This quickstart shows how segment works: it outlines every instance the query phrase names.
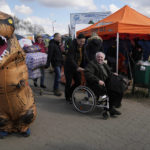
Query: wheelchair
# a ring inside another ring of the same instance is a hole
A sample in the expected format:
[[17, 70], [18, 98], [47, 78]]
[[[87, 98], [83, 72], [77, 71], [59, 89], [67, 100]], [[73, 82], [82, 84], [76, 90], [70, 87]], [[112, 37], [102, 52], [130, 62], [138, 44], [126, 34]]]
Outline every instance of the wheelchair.
[[102, 114], [103, 118], [106, 119], [108, 118], [108, 114], [107, 112], [109, 109], [109, 97], [106, 95], [100, 96], [97, 98], [92, 90], [88, 87], [86, 85], [84, 74], [84, 72], [81, 72], [81, 83], [82, 81], [81, 85], [75, 88], [72, 94], [72, 102], [74, 107], [78, 112], [86, 114], [89, 113], [93, 112], [96, 107], [101, 108], [104, 110]]

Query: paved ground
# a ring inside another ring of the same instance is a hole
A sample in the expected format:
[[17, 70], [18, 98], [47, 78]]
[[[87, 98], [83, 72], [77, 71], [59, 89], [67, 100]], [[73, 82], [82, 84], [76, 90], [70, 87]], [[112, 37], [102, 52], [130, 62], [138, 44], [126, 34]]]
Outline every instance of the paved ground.
[[[84, 115], [77, 112], [73, 109], [72, 105], [65, 103], [64, 96], [62, 96], [59, 98], [52, 95], [52, 92], [46, 93], [42, 96], [40, 96], [36, 93], [35, 95], [37, 107], [38, 115], [36, 120], [31, 126], [31, 136], [27, 138], [19, 137], [15, 135], [12, 135], [0, 141], [0, 150], [63, 150], [150, 150], [150, 105], [148, 105], [144, 102], [139, 102], [132, 100], [127, 99], [123, 99], [123, 104], [121, 109], [122, 115], [116, 118], [111, 118], [107, 120], [101, 119], [101, 115], [97, 112], [89, 115]], [[52, 87], [52, 75], [50, 76], [47, 72], [47, 78], [49, 78], [46, 83], [49, 89], [53, 88]], [[63, 85], [61, 88], [63, 89]]]

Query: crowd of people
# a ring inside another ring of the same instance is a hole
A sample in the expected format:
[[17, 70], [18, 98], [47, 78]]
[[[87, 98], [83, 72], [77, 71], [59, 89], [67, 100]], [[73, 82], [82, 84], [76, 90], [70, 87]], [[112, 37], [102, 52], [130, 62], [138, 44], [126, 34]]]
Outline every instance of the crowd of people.
[[[83, 72], [86, 80], [86, 84], [94, 93], [97, 99], [101, 95], [106, 94], [106, 89], [109, 97], [109, 103], [110, 105], [109, 112], [111, 116], [119, 115], [121, 114], [116, 108], [120, 108], [123, 95], [123, 91], [121, 92], [114, 91], [110, 85], [111, 79], [113, 75], [119, 76], [116, 72], [116, 44], [113, 40], [112, 46], [108, 48], [107, 52], [104, 51], [103, 42], [102, 38], [95, 34], [91, 36], [88, 40], [83, 34], [79, 34], [76, 39], [69, 41], [66, 47], [63, 47], [61, 34], [55, 32], [54, 39], [50, 40], [49, 43], [48, 48], [45, 47], [40, 35], [36, 36], [34, 45], [38, 45], [41, 49], [40, 52], [47, 53], [47, 61], [46, 65], [40, 68], [41, 72], [40, 85], [41, 88], [46, 88], [44, 81], [45, 75], [45, 70], [51, 66], [52, 66], [55, 74], [53, 84], [53, 91], [55, 96], [61, 96], [63, 91], [60, 90], [61, 70], [64, 66], [65, 84], [65, 88], [64, 93], [66, 102], [72, 104], [72, 94], [75, 88], [81, 85], [81, 72]], [[143, 52], [141, 46], [136, 43], [132, 40], [132, 50], [129, 54], [129, 58], [131, 65], [131, 69], [133, 70], [135, 63], [142, 59]], [[122, 70], [122, 72], [127, 73], [121, 65], [125, 61], [123, 56], [120, 51], [119, 56], [120, 66], [119, 66]], [[38, 78], [34, 78], [34, 86], [38, 86], [37, 82]]]
[[[71, 104], [72, 102], [71, 97], [72, 99], [72, 94], [75, 88], [81, 84], [81, 72], [84, 72], [85, 77], [86, 81], [86, 85], [92, 89], [96, 96], [97, 97], [104, 94], [105, 93], [105, 89], [107, 89], [107, 94], [109, 95], [110, 103], [110, 107], [109, 111], [111, 116], [118, 115], [122, 114], [114, 108], [119, 107], [121, 106], [121, 102], [123, 95], [123, 93], [117, 93], [113, 91], [109, 88], [109, 83], [111, 75], [113, 74], [117, 75], [111, 69], [108, 64], [105, 63], [105, 56], [103, 46], [103, 42], [102, 38], [97, 35], [92, 35], [90, 38], [86, 39], [86, 38], [83, 34], [79, 34], [76, 39], [70, 41], [68, 45], [67, 46], [67, 51], [62, 51], [62, 41], [61, 34], [57, 33], [54, 34], [54, 39], [50, 40], [49, 43], [47, 50], [44, 46], [44, 44], [40, 35], [36, 36], [34, 45], [38, 45], [41, 49], [40, 52], [45, 53], [47, 53], [47, 61], [46, 65], [40, 68], [41, 72], [40, 85], [41, 88], [46, 88], [44, 81], [45, 75], [45, 69], [49, 68], [51, 64], [54, 71], [53, 91], [55, 96], [61, 96], [63, 91], [60, 91], [61, 70], [63, 66], [64, 68], [64, 73], [66, 81], [65, 84], [65, 89], [64, 93], [66, 102]], [[37, 82], [38, 78], [36, 78], [32, 81], [34, 81], [34, 86], [38, 86]]]
[[[112, 45], [105, 52], [103, 45], [103, 39], [94, 33], [90, 38], [86, 39], [86, 38], [83, 34], [79, 34], [76, 39], [72, 40], [69, 39], [69, 43], [68, 41], [65, 48], [63, 45], [61, 33], [55, 33], [53, 39], [49, 41], [48, 47], [45, 46], [43, 39], [41, 35], [37, 35], [35, 38], [35, 42], [31, 43], [27, 43], [30, 45], [24, 45], [23, 49], [26, 53], [26, 62], [28, 69], [29, 74], [29, 78], [33, 80], [34, 87], [39, 87], [37, 80], [40, 79], [40, 87], [46, 90], [45, 79], [45, 70], [51, 66], [53, 69], [54, 74], [53, 87], [53, 92], [55, 96], [61, 96], [63, 91], [60, 90], [60, 82], [61, 78], [62, 68], [64, 68], [65, 82], [64, 96], [67, 104], [72, 104], [72, 95], [75, 88], [81, 85], [83, 75], [86, 82], [86, 86], [92, 90], [95, 96], [97, 105], [100, 97], [106, 95], [109, 97], [109, 107], [104, 107], [104, 110], [107, 110], [112, 118], [122, 114], [117, 109], [121, 107], [124, 90], [123, 83], [118, 83], [124, 81], [117, 78], [122, 78], [116, 71], [116, 44], [112, 38]], [[132, 73], [133, 74], [135, 65], [138, 61], [143, 59], [143, 50], [141, 46], [134, 40], [131, 42], [132, 46], [128, 54], [128, 58], [129, 60]], [[121, 66], [125, 65], [124, 60], [125, 62], [124, 55], [119, 51], [119, 64], [120, 70], [126, 74], [127, 72]], [[28, 129], [25, 133], [25, 137], [30, 135], [30, 131]], [[6, 133], [2, 131], [0, 134], [3, 135]], [[108, 117], [103, 115], [103, 117]], [[91, 96], [87, 94], [87, 96]]]

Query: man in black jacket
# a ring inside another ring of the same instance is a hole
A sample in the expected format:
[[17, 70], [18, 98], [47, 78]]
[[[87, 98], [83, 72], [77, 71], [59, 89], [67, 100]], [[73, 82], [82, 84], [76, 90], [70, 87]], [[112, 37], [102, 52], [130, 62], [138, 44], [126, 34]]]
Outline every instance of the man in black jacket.
[[[109, 97], [109, 101], [110, 107], [109, 111], [111, 116], [118, 115], [122, 114], [114, 108], [121, 102], [121, 101], [123, 94], [117, 93], [111, 90], [110, 87], [110, 78], [113, 73], [111, 71], [108, 65], [104, 63], [105, 54], [101, 52], [97, 52], [96, 55], [96, 59], [90, 62], [85, 69], [85, 77], [87, 85], [87, 86], [91, 88], [95, 94], [97, 98], [101, 95], [101, 96], [107, 93]], [[115, 72], [114, 74], [117, 76], [117, 75]]]
[[61, 76], [61, 67], [63, 63], [63, 59], [61, 49], [60, 50], [61, 35], [59, 33], [55, 33], [54, 35], [54, 39], [49, 42], [48, 53], [48, 57], [46, 67], [47, 69], [50, 65], [50, 63], [51, 63], [54, 69], [55, 75], [54, 83], [53, 87], [54, 93], [56, 96], [61, 96], [61, 92], [59, 90], [59, 84]]
[[[67, 54], [65, 63], [64, 70], [66, 80], [65, 89], [65, 94], [66, 100], [67, 102], [71, 102], [71, 98], [73, 90], [78, 86], [81, 84], [81, 71], [85, 70], [84, 69], [84, 68], [88, 62], [88, 60], [85, 47], [85, 36], [83, 34], [79, 34], [77, 38], [78, 39], [73, 40], [72, 44], [70, 45], [69, 50]], [[74, 82], [73, 86], [72, 84], [72, 78]]]

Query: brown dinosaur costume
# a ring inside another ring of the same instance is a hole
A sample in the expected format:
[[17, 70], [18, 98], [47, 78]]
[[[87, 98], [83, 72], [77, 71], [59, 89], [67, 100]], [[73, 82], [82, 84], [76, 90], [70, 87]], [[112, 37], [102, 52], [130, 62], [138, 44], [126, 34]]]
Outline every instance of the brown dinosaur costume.
[[0, 131], [13, 132], [24, 132], [28, 129], [30, 124], [32, 123], [35, 118], [36, 114], [36, 109], [33, 96], [32, 91], [28, 84], [28, 72], [27, 67], [25, 63], [25, 54], [21, 48], [14, 34], [13, 33], [15, 28], [14, 27], [14, 23], [12, 17], [8, 15], [1, 12], [0, 13]]

